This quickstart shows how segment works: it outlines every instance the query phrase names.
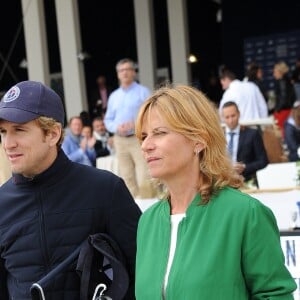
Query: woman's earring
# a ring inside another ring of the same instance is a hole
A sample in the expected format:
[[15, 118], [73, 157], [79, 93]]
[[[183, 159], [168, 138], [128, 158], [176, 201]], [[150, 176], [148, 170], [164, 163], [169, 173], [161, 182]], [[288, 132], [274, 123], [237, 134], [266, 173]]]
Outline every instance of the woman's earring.
[[200, 150], [199, 149], [195, 149], [194, 151], [195, 155], [197, 155], [198, 156], [200, 152]]

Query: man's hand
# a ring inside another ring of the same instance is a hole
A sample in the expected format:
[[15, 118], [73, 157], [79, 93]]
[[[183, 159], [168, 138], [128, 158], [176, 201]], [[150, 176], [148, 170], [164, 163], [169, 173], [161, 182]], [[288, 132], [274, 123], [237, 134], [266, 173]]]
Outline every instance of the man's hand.
[[234, 166], [234, 168], [237, 172], [238, 174], [242, 174], [245, 169], [246, 165], [244, 163], [240, 162], [235, 162], [233, 166]]
[[80, 143], [80, 147], [84, 152], [87, 146], [87, 138], [85, 137], [83, 138], [82, 139]]
[[89, 148], [93, 148], [94, 147], [96, 142], [96, 139], [93, 135], [92, 137], [88, 139], [87, 144], [87, 145]]
[[117, 134], [121, 136], [125, 136], [130, 135], [134, 133], [134, 123], [133, 121], [129, 121], [129, 122], [124, 123], [118, 126], [117, 130]]

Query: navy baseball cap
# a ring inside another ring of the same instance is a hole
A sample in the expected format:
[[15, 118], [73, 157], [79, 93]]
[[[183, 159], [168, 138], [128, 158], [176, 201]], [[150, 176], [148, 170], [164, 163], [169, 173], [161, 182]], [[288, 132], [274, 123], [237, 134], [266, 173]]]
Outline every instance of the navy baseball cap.
[[0, 103], [0, 119], [16, 123], [25, 123], [35, 119], [41, 116], [52, 118], [64, 125], [64, 109], [61, 97], [51, 89], [40, 82], [32, 81], [22, 81], [10, 88], [3, 97]]

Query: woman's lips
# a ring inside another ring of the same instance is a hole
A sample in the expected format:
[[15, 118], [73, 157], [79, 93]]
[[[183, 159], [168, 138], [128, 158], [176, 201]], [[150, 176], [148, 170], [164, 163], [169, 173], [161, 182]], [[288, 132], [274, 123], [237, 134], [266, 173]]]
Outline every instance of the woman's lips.
[[149, 163], [159, 160], [159, 158], [155, 157], [150, 157], [148, 158], [147, 159], [147, 163]]

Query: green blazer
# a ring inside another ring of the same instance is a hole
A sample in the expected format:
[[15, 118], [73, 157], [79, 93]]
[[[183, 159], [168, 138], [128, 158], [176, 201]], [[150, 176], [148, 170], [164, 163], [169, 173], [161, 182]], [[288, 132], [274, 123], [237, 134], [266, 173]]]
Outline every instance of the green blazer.
[[[166, 293], [166, 300], [213, 300], [278, 299], [283, 300], [293, 299], [292, 293], [296, 288], [296, 284], [284, 264], [284, 257], [280, 244], [280, 237], [275, 218], [271, 210], [255, 199], [250, 196], [232, 188], [224, 188], [206, 205], [199, 205], [201, 198], [197, 195], [186, 211], [186, 216], [179, 225], [176, 250], [168, 281]], [[169, 203], [164, 200], [155, 204], [144, 212], [139, 222], [137, 242], [136, 277], [136, 300], [157, 300], [162, 299], [163, 284], [169, 252], [170, 236], [170, 210]]]

